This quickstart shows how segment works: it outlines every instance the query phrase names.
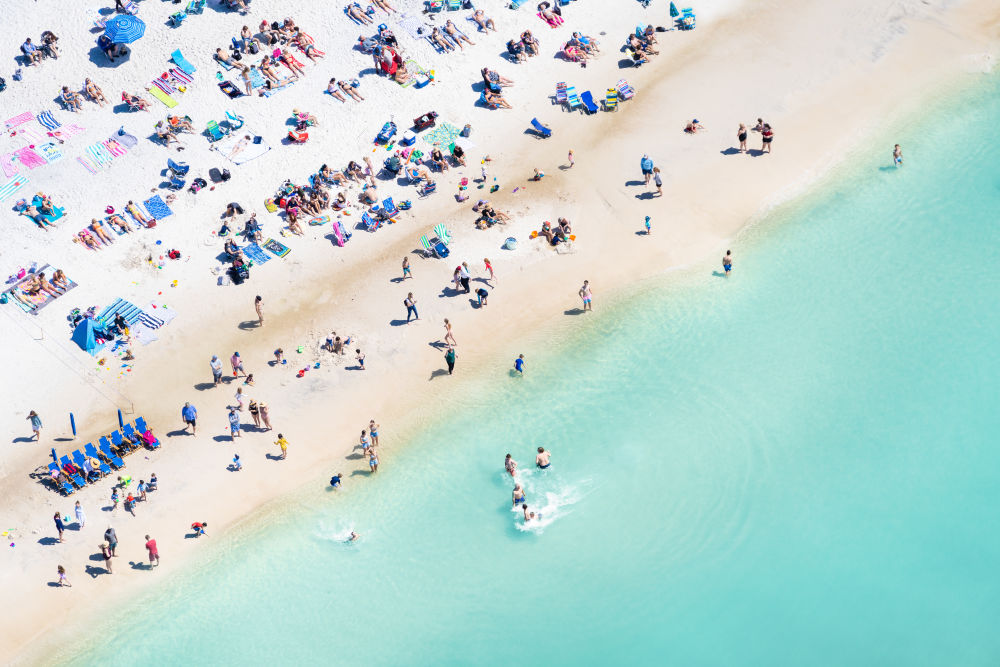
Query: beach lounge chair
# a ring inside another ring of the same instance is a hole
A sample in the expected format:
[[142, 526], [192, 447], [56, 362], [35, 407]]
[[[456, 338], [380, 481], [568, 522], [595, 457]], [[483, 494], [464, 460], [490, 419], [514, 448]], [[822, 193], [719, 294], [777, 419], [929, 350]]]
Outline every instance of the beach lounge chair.
[[566, 103], [569, 109], [571, 110], [577, 107], [583, 107], [582, 103], [573, 86], [571, 86], [566, 89], [567, 99]]
[[556, 85], [556, 94], [555, 98], [557, 104], [561, 104], [565, 103], [567, 98], [566, 91], [567, 87], [565, 82], [558, 82]]
[[227, 134], [220, 127], [216, 121], [212, 120], [207, 123], [206, 132], [212, 142], [220, 140], [224, 138]]
[[458, 10], [462, 9], [462, 0], [447, 0], [447, 6], [449, 11]]
[[177, 176], [170, 176], [170, 183], [168, 187], [173, 190], [182, 190], [186, 184], [185, 180]]
[[170, 14], [169, 18], [173, 26], [179, 26], [188, 15], [183, 11]]
[[178, 66], [184, 72], [189, 75], [193, 75], [196, 69], [182, 54], [180, 50], [178, 49], [171, 54], [171, 58]]
[[531, 122], [532, 126], [536, 131], [542, 138], [546, 138], [550, 137], [552, 133], [551, 129], [545, 126], [534, 117]]
[[206, 5], [207, 0], [191, 0], [187, 6], [185, 11], [188, 14], [198, 13], [199, 14], [203, 12]]
[[125, 437], [130, 438], [128, 439], [133, 439], [136, 434], [135, 428], [130, 424], [126, 423], [121, 429]]
[[479, 102], [486, 106], [490, 109], [498, 109], [497, 105], [489, 101], [486, 96], [484, 91], [480, 94]]
[[[76, 490], [72, 485], [64, 481], [59, 480], [57, 484], [60, 488], [67, 496], [71, 495]], [[49, 464], [48, 469], [51, 471], [60, 471], [58, 464], [54, 462]]]
[[449, 257], [450, 252], [445, 244], [435, 236], [432, 240], [428, 240], [428, 237], [425, 235], [420, 238], [420, 242], [424, 250], [425, 256], [428, 257], [435, 256], [442, 259]]
[[123, 460], [111, 451], [110, 446], [106, 444], [106, 438], [101, 438], [105, 441], [100, 444], [100, 451], [109, 462], [113, 466], [117, 469], [123, 468], [125, 465]]
[[135, 427], [137, 431], [141, 434], [148, 430], [148, 426], [145, 421], [143, 417], [138, 417], [135, 421]]
[[[77, 473], [70, 474], [66, 473], [78, 488], [84, 488], [87, 484], [85, 480]], [[69, 456], [64, 455], [60, 459], [61, 466], [63, 467], [71, 463]]]
[[137, 3], [132, 0], [128, 0], [123, 7], [125, 14], [132, 15], [136, 15], [139, 10]]
[[438, 239], [445, 245], [450, 245], [451, 238], [451, 234], [447, 229], [444, 223], [440, 223], [435, 226], [433, 230]]
[[231, 111], [227, 111], [226, 114], [227, 119], [227, 123], [231, 130], [237, 130], [243, 127], [244, 123], [243, 117], [238, 115]]
[[167, 163], [168, 169], [176, 176], [185, 176], [189, 171], [191, 166], [183, 162], [176, 162], [169, 158], [168, 157]]
[[94, 27], [98, 29], [103, 31], [105, 29], [107, 20], [109, 20], [114, 14], [106, 16], [100, 15], [95, 19], [93, 23]]
[[580, 96], [581, 101], [588, 114], [592, 114], [598, 112], [598, 105], [594, 101], [591, 91], [588, 90], [583, 92]]
[[378, 218], [373, 218], [367, 211], [362, 213], [362, 217], [361, 220], [365, 227], [366, 231], [370, 232], [374, 232], [379, 228], [381, 224], [381, 220]]
[[84, 450], [87, 456], [98, 460], [101, 473], [106, 475], [111, 473], [111, 469], [109, 465], [100, 459], [102, 458], [92, 443], [88, 443], [85, 447]]
[[604, 111], [616, 111], [618, 104], [618, 92], [616, 88], [609, 88], [606, 92], [606, 97], [604, 103]]
[[425, 0], [425, 4], [428, 12], [436, 12], [441, 11], [444, 7], [444, 0]]
[[399, 210], [394, 203], [392, 198], [389, 197], [382, 201], [382, 211], [381, 213], [382, 217], [387, 218], [392, 217], [399, 214]]
[[635, 92], [633, 88], [629, 85], [625, 79], [617, 81], [616, 88], [618, 92], [619, 99], [628, 100], [634, 96]]

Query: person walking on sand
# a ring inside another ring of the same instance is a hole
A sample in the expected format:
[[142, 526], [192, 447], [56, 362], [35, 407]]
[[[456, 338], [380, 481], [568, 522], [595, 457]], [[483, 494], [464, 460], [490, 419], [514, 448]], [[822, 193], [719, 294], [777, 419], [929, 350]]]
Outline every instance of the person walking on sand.
[[185, 424], [184, 430], [186, 431], [190, 426], [192, 435], [196, 435], [196, 427], [197, 411], [195, 407], [188, 402], [187, 401], [182, 409], [182, 419]]
[[411, 291], [403, 302], [407, 310], [407, 317], [406, 321], [408, 324], [411, 320], [411, 315], [415, 320], [419, 320], [419, 316], [415, 305], [416, 301]]
[[113, 574], [113, 571], [111, 561], [112, 555], [109, 546], [108, 542], [102, 542], [99, 547], [103, 558], [105, 563], [105, 568], [109, 574]]
[[104, 535], [104, 539], [109, 545], [110, 552], [113, 557], [117, 556], [116, 551], [118, 543], [117, 535], [113, 527], [109, 526]]
[[583, 311], [592, 311], [592, 291], [589, 285], [589, 281], [585, 280], [578, 293], [583, 302]]
[[155, 539], [152, 539], [148, 534], [144, 536], [146, 540], [145, 547], [147, 550], [151, 569], [154, 565], [158, 566], [160, 559], [158, 552], [158, 548]]
[[228, 418], [230, 426], [231, 438], [234, 439], [241, 436], [241, 432], [239, 416], [234, 408], [230, 408]]
[[234, 377], [237, 377], [239, 372], [242, 372], [245, 377], [247, 374], [244, 368], [242, 360], [238, 351], [234, 351], [230, 361], [232, 366], [233, 372]]
[[466, 262], [462, 262], [459, 268], [460, 274], [460, 281], [465, 293], [467, 294], [471, 292], [470, 285], [470, 281], [471, 275], [468, 269], [468, 266]]
[[774, 136], [774, 132], [769, 124], [765, 123], [761, 132], [762, 140], [762, 147], [760, 151], [770, 153], [771, 151], [771, 147]]
[[489, 258], [484, 258], [484, 265], [486, 270], [489, 274], [489, 278], [488, 280], [492, 281], [496, 281], [494, 270], [492, 266], [491, 262]]
[[119, 492], [117, 487], [113, 487], [111, 492], [112, 512], [117, 509], [120, 499]]
[[33, 434], [32, 438], [40, 442], [40, 431], [42, 427], [42, 423], [37, 413], [32, 409], [26, 419], [30, 421]]
[[269, 417], [269, 408], [265, 402], [260, 402], [258, 406], [261, 420], [268, 431], [273, 429], [272, 428]]
[[746, 125], [744, 123], [740, 123], [738, 129], [737, 138], [739, 142], [739, 152], [743, 153], [747, 153], [747, 145], [746, 143], [748, 134]]
[[86, 524], [86, 516], [84, 511], [81, 505], [80, 501], [76, 501], [74, 508], [75, 517], [81, 528], [84, 528]]
[[647, 236], [651, 234], [651, 217], [649, 216], [645, 216], [645, 222], [646, 234]]
[[654, 183], [657, 189], [657, 196], [662, 196], [662, 180], [660, 174], [660, 170], [658, 167], [654, 167], [653, 172], [653, 177]]
[[453, 335], [452, 326], [448, 318], [444, 318], [444, 325], [446, 332], [444, 339], [444, 341], [446, 344], [450, 342], [450, 345], [457, 346], [457, 342]]
[[281, 451], [281, 455], [280, 457], [283, 461], [287, 456], [287, 452], [288, 442], [280, 432], [277, 439], [274, 444], [280, 447]]
[[360, 349], [356, 349], [356, 359], [358, 366], [359, 370], [365, 370], [366, 368], [364, 364], [365, 360], [365, 356]]
[[445, 356], [445, 360], [448, 367], [448, 374], [452, 376], [454, 368], [456, 359], [456, 355], [453, 346], [448, 346]]
[[63, 538], [63, 534], [65, 530], [65, 526], [62, 519], [60, 512], [56, 512], [53, 518], [54, 522], [58, 535], [58, 539], [60, 543], [64, 541]]
[[727, 277], [731, 274], [733, 260], [731, 250], [727, 250], [727, 254], [723, 257], [722, 262], [725, 273]]
[[574, 154], [572, 149], [571, 148], [568, 152], [568, 168], [572, 168], [574, 166], [575, 162]]
[[369, 426], [369, 431], [372, 443], [372, 446], [377, 446], [379, 443], [379, 425], [375, 423], [374, 419], [371, 419]]
[[523, 375], [525, 366], [524, 354], [519, 354], [518, 358], [515, 360], [514, 365], [515, 371], [522, 375]]
[[222, 363], [216, 355], [213, 355], [210, 362], [210, 366], [212, 370], [214, 386], [218, 386], [221, 382], [222, 378]]
[[654, 165], [652, 159], [648, 155], [644, 154], [640, 163], [641, 170], [645, 180], [645, 184], [648, 185], [652, 177]]
[[895, 144], [893, 152], [893, 161], [894, 165], [898, 166], [902, 166], [903, 162], [903, 158], [900, 144]]
[[260, 295], [256, 295], [254, 305], [255, 309], [258, 319], [258, 323], [261, 328], [264, 324], [264, 319], [262, 302], [262, 298]]
[[66, 576], [66, 570], [62, 565], [58, 565], [57, 568], [58, 580], [58, 584], [60, 587], [64, 586], [68, 587], [72, 587]]
[[409, 278], [413, 278], [411, 270], [410, 263], [408, 257], [404, 257], [402, 261], [402, 279], [404, 280], [409, 277]]

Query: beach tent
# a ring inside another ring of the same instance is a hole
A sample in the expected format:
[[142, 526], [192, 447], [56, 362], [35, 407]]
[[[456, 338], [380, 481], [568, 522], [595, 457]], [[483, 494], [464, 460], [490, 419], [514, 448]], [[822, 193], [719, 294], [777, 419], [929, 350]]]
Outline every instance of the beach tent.
[[96, 334], [97, 328], [94, 322], [91, 318], [84, 318], [73, 331], [72, 339], [79, 347], [93, 356], [104, 347], [103, 343], [98, 344]]

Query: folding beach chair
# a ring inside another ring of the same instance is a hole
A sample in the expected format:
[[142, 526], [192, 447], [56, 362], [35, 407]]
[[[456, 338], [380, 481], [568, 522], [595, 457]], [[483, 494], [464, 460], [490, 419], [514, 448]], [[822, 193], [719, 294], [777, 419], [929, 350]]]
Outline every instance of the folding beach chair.
[[99, 15], [93, 22], [94, 27], [100, 30], [104, 30], [106, 26], [106, 22], [114, 15], [105, 16]]
[[[56, 483], [67, 496], [71, 495], [76, 490], [73, 486], [66, 482], [61, 480]], [[51, 471], [61, 472], [59, 466], [55, 462], [49, 463], [48, 469]]]
[[146, 430], [148, 430], [148, 426], [145, 421], [143, 417], [138, 417], [135, 421], [135, 426], [136, 430], [140, 433], [145, 433]]
[[437, 183], [427, 183], [422, 186], [419, 192], [420, 196], [424, 197], [429, 195], [436, 191]]
[[139, 9], [138, 5], [132, 0], [128, 0], [124, 5], [124, 13], [130, 15], [135, 15], [138, 13]]
[[615, 85], [620, 99], [625, 100], [631, 99], [635, 93], [634, 89], [629, 85], [625, 79], [622, 79]]
[[598, 105], [594, 101], [591, 91], [588, 90], [583, 92], [580, 96], [581, 101], [588, 114], [592, 114], [598, 112]]
[[185, 180], [177, 176], [171, 176], [170, 180], [169, 189], [176, 190], [182, 190], [186, 184]]
[[438, 239], [445, 245], [450, 245], [451, 238], [451, 234], [447, 229], [444, 223], [440, 223], [435, 226], [433, 230]]
[[567, 87], [565, 82], [558, 82], [556, 85], [556, 103], [559, 104], [565, 103], [567, 98], [566, 91]]
[[227, 123], [231, 130], [237, 130], [243, 127], [244, 123], [243, 117], [238, 115], [233, 112], [227, 110], [226, 115], [227, 119]]
[[226, 135], [226, 134], [220, 127], [216, 121], [212, 120], [207, 123], [206, 132], [212, 142], [223, 139]]
[[571, 110], [577, 107], [581, 107], [582, 103], [573, 86], [569, 86], [566, 90], [568, 108]]
[[173, 26], [179, 26], [188, 15], [184, 12], [178, 12], [170, 14], [169, 18]]
[[124, 468], [124, 462], [122, 459], [112, 452], [106, 438], [102, 436], [100, 446], [100, 450], [116, 469]]
[[381, 215], [386, 218], [395, 216], [399, 214], [399, 210], [394, 203], [392, 198], [388, 196], [382, 203], [382, 211]]
[[606, 96], [604, 104], [604, 111], [616, 111], [618, 104], [618, 92], [616, 88], [609, 88], [606, 92]]
[[534, 117], [531, 122], [532, 126], [536, 131], [542, 138], [546, 138], [550, 137], [552, 133], [551, 129], [545, 126]]
[[425, 0], [425, 4], [428, 12], [437, 12], [442, 10], [444, 6], [444, 0]]
[[168, 157], [167, 164], [168, 168], [174, 176], [185, 176], [189, 171], [191, 166], [183, 162], [176, 162], [169, 158]]
[[191, 0], [187, 6], [185, 11], [189, 14], [196, 13], [202, 13], [206, 5], [206, 0]]
[[462, 0], [447, 0], [447, 6], [449, 11], [456, 10], [460, 10], [462, 7]]
[[92, 443], [89, 443], [85, 446], [84, 451], [88, 457], [98, 460], [101, 473], [106, 475], [111, 473], [111, 469], [108, 464], [101, 460], [101, 457], [97, 450]]
[[379, 228], [381, 224], [381, 220], [377, 218], [372, 218], [368, 212], [363, 212], [362, 217], [362, 223], [364, 224], [366, 231], [370, 232], [374, 232]]

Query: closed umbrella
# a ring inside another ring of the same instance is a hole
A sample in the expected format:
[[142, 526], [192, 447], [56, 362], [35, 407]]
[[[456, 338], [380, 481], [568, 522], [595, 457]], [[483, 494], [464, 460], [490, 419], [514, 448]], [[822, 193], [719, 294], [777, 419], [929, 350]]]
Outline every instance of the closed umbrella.
[[679, 14], [678, 10], [675, 5], [674, 2], [670, 2], [670, 5], [669, 10], [670, 16], [675, 18], [679, 16]]
[[132, 15], [123, 14], [116, 16], [105, 24], [105, 35], [115, 44], [131, 43], [139, 39], [143, 36], [145, 28], [144, 22], [137, 17]]

